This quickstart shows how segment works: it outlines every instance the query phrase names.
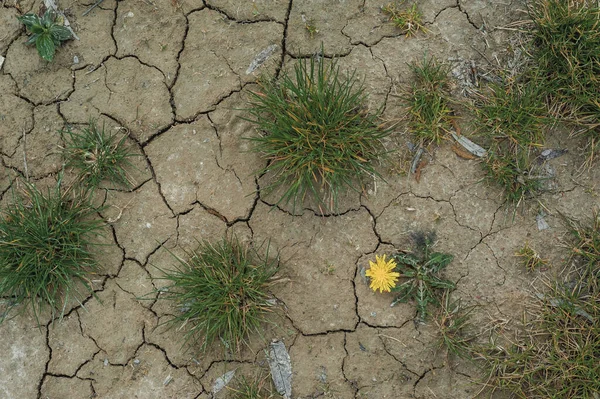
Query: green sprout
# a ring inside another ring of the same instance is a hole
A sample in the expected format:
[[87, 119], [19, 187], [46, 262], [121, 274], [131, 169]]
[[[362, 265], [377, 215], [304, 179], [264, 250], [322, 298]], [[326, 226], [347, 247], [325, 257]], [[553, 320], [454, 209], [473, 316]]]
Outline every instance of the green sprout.
[[56, 14], [53, 10], [48, 9], [41, 18], [37, 15], [33, 14], [25, 14], [17, 19], [24, 24], [31, 35], [26, 42], [26, 44], [35, 44], [39, 55], [45, 60], [52, 61], [57, 47], [61, 45], [61, 43], [70, 39], [73, 37], [71, 31], [66, 27], [56, 23]]

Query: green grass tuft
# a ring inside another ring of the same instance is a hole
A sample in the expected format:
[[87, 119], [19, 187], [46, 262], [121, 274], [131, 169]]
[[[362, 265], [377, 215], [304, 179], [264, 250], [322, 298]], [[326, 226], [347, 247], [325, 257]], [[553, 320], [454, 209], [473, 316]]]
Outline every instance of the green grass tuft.
[[173, 270], [163, 271], [164, 275], [161, 279], [171, 282], [168, 287], [159, 291], [159, 299], [173, 301], [178, 307], [177, 314], [168, 322], [172, 325], [186, 326], [185, 342], [193, 345], [200, 342], [203, 350], [219, 339], [232, 352], [238, 351], [250, 333], [259, 331], [261, 324], [270, 310], [268, 290], [271, 279], [277, 270], [276, 262], [267, 258], [261, 259], [255, 252], [235, 239], [225, 239], [215, 244], [202, 242], [196, 250], [189, 252], [186, 260], [177, 258], [177, 267]]
[[572, 254], [581, 262], [584, 276], [587, 276], [587, 282], [590, 289], [600, 293], [600, 211], [596, 210], [593, 215], [591, 221], [586, 224], [571, 222], [571, 233], [575, 240], [572, 249]]
[[597, 2], [585, 0], [535, 0], [530, 3], [529, 13], [535, 27], [533, 31], [534, 57], [546, 92], [561, 114], [578, 119], [600, 123], [600, 7]]
[[364, 108], [366, 97], [363, 86], [356, 81], [354, 73], [343, 77], [335, 61], [326, 66], [327, 60], [312, 58], [308, 60], [300, 60], [295, 64], [293, 77], [286, 72], [276, 81], [265, 79], [259, 81], [259, 90], [249, 93], [249, 106], [247, 110], [251, 117], [245, 119], [256, 124], [259, 136], [251, 139], [254, 145], [254, 150], [262, 154], [268, 161], [268, 165], [260, 173], [270, 172], [275, 182], [262, 189], [266, 195], [283, 185], [286, 189], [276, 204], [293, 202], [294, 207], [303, 202], [307, 194], [313, 195], [321, 205], [330, 210], [336, 210], [338, 195], [344, 190], [350, 188], [360, 192], [362, 186], [356, 187], [356, 182], [366, 176], [379, 176], [373, 165], [384, 153], [380, 140], [392, 133], [378, 125], [379, 111], [370, 115]]
[[271, 381], [270, 374], [262, 377], [260, 375], [250, 379], [243, 377], [238, 379], [236, 388], [230, 388], [233, 394], [233, 399], [267, 399], [281, 397], [273, 393], [273, 389]]
[[590, 162], [594, 159], [600, 149], [600, 4], [590, 0], [534, 0], [529, 4], [528, 11], [534, 26], [532, 30], [533, 42], [532, 55], [537, 67], [535, 81], [544, 91], [551, 112], [556, 116], [583, 127], [582, 133], [589, 137]]
[[439, 346], [446, 349], [448, 355], [456, 356], [462, 359], [471, 360], [471, 343], [475, 337], [469, 334], [471, 313], [475, 310], [475, 306], [464, 306], [460, 300], [451, 301], [450, 296], [450, 291], [445, 291], [440, 302], [440, 306], [437, 312], [434, 320], [440, 335]]
[[14, 202], [3, 209], [0, 215], [0, 295], [9, 301], [9, 308], [4, 316], [10, 312], [12, 305], [23, 303], [30, 305], [38, 322], [40, 313], [48, 306], [53, 316], [63, 315], [65, 306], [72, 296], [81, 301], [81, 296], [76, 287], [80, 283], [87, 292], [92, 292], [91, 284], [87, 276], [97, 271], [97, 265], [89, 249], [92, 244], [90, 240], [103, 227], [103, 222], [96, 217], [96, 210], [91, 206], [88, 195], [74, 193], [72, 189], [63, 190], [60, 178], [56, 186], [44, 193], [37, 189], [33, 184], [25, 183], [22, 195], [14, 195]]
[[572, 288], [557, 285], [552, 295], [541, 300], [539, 312], [527, 337], [521, 337], [520, 341], [502, 345], [492, 345], [480, 351], [478, 357], [482, 362], [487, 375], [487, 384], [492, 387], [506, 389], [523, 398], [576, 398], [595, 399], [600, 391], [600, 363], [598, 359], [600, 351], [600, 305], [597, 299], [599, 291], [589, 292], [586, 283], [580, 281]]
[[486, 173], [486, 180], [501, 187], [504, 191], [505, 200], [510, 204], [517, 205], [527, 198], [536, 195], [542, 187], [542, 178], [535, 173], [536, 166], [533, 161], [532, 153], [542, 146], [545, 140], [546, 130], [551, 122], [543, 98], [543, 91], [532, 81], [523, 82], [511, 80], [499, 83], [490, 83], [487, 92], [480, 94], [474, 108], [475, 116], [475, 124], [479, 135], [488, 141], [489, 145], [488, 154], [482, 164]]
[[488, 93], [481, 96], [476, 108], [476, 122], [479, 134], [493, 141], [492, 147], [503, 147], [503, 150], [513, 153], [517, 153], [522, 150], [528, 151], [531, 147], [542, 147], [545, 139], [545, 132], [550, 122], [545, 104], [543, 100], [543, 92], [534, 82], [530, 81], [524, 83], [514, 82], [490, 83]]
[[439, 144], [448, 133], [452, 125], [452, 110], [450, 106], [449, 95], [447, 95], [449, 66], [440, 62], [434, 57], [424, 57], [423, 62], [408, 64], [415, 78], [410, 89], [403, 99], [408, 111], [408, 124], [411, 131], [421, 145], [428, 145], [432, 143]]
[[136, 156], [126, 145], [127, 135], [118, 136], [106, 132], [104, 126], [98, 127], [95, 120], [90, 120], [89, 124], [78, 133], [73, 131], [69, 128], [62, 132], [66, 144], [63, 152], [63, 156], [66, 162], [66, 166], [76, 169], [79, 181], [89, 188], [96, 188], [104, 181], [109, 181], [115, 186], [121, 186], [130, 188], [133, 184], [127, 173], [126, 169], [133, 166], [129, 159]]
[[504, 197], [507, 203], [517, 206], [524, 200], [538, 194], [542, 187], [542, 178], [535, 175], [533, 163], [529, 155], [522, 150], [518, 150], [518, 154], [514, 154], [491, 149], [488, 153], [482, 164], [486, 174], [485, 180], [498, 186], [504, 190]]

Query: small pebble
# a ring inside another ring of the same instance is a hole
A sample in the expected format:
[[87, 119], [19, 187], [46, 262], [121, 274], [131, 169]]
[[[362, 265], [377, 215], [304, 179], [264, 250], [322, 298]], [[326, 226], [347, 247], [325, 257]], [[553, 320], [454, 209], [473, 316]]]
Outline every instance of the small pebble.
[[373, 311], [373, 312], [370, 313], [371, 317], [376, 317], [377, 313]]
[[104, 359], [104, 366], [108, 366], [109, 364], [109, 363], [108, 359]]
[[138, 359], [134, 359], [133, 363], [136, 365], [139, 365], [140, 364], [140, 360]]
[[74, 56], [73, 59], [73, 64], [79, 64], [79, 60], [78, 56]]

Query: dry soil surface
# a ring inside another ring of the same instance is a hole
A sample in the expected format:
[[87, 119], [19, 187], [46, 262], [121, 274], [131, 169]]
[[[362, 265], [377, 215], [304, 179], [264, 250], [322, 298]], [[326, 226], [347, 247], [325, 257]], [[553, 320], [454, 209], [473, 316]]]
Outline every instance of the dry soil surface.
[[[453, 65], [457, 96], [469, 82], [460, 72], [501, 62], [510, 56], [512, 30], [502, 28], [526, 17], [518, 0], [417, 0], [429, 33], [406, 38], [381, 13], [382, 0], [105, 0], [86, 16], [81, 16], [94, 0], [59, 0], [80, 40], [70, 41], [60, 48], [53, 63], [44, 62], [24, 42], [27, 36], [15, 17], [40, 8], [38, 0], [5, 0], [0, 8], [0, 55], [6, 57], [0, 73], [0, 198], [3, 206], [10, 202], [10, 190], [25, 176], [41, 185], [53, 182], [62, 167], [60, 130], [67, 124], [82, 126], [94, 117], [115, 133], [129, 132], [128, 143], [136, 153], [133, 190], [106, 189], [101, 192], [108, 228], [97, 254], [104, 273], [93, 278], [97, 297], [69, 305], [63, 320], [44, 319], [40, 328], [29, 313], [0, 324], [0, 399], [158, 398], [211, 398], [214, 381], [229, 370], [250, 377], [266, 370], [265, 350], [271, 339], [283, 340], [291, 356], [294, 398], [469, 398], [478, 396], [477, 371], [470, 363], [447, 357], [437, 344], [439, 338], [434, 323], [416, 324], [414, 303], [389, 306], [394, 295], [371, 292], [363, 272], [375, 255], [410, 248], [411, 231], [435, 229], [438, 237], [436, 249], [456, 256], [444, 274], [458, 283], [454, 297], [480, 305], [472, 320], [477, 331], [517, 328], [537, 281], [563, 267], [569, 252], [561, 246], [566, 230], [560, 215], [580, 219], [589, 215], [597, 201], [598, 167], [581, 172], [583, 141], [568, 138], [564, 132], [552, 132], [547, 147], [569, 149], [568, 154], [547, 162], [554, 175], [547, 192], [515, 213], [503, 203], [500, 189], [482, 183], [483, 173], [478, 161], [458, 158], [448, 142], [430, 151], [419, 182], [394, 168], [396, 154], [380, 170], [385, 180], [369, 181], [364, 192], [345, 195], [337, 213], [324, 215], [309, 205], [301, 211], [272, 206], [275, 200], [260, 194], [266, 180], [252, 173], [266, 164], [245, 139], [256, 134], [253, 127], [242, 119], [245, 94], [262, 73], [276, 73], [299, 58], [313, 56], [323, 44], [325, 56], [337, 56], [343, 70], [356, 70], [366, 87], [371, 108], [383, 106], [386, 120], [398, 119], [403, 113], [398, 96], [412, 79], [407, 64], [429, 54]], [[226, 355], [218, 344], [205, 353], [181, 348], [181, 332], [160, 325], [178, 310], [161, 301], [138, 299], [163, 284], [156, 266], [168, 270], [174, 262], [167, 250], [191, 249], [197, 240], [214, 240], [230, 233], [259, 244], [269, 240], [282, 259], [281, 282], [272, 289], [279, 310], [261, 337], [252, 337], [251, 346], [236, 356]], [[514, 254], [527, 241], [551, 262], [549, 268], [531, 273], [519, 266]], [[399, 127], [388, 149], [406, 148], [410, 137]], [[271, 56], [253, 72], [248, 70], [254, 59], [271, 45]], [[550, 228], [539, 231], [535, 218], [541, 209]], [[319, 32], [311, 39], [304, 25], [311, 20]], [[225, 388], [215, 396], [224, 399], [233, 393]]]

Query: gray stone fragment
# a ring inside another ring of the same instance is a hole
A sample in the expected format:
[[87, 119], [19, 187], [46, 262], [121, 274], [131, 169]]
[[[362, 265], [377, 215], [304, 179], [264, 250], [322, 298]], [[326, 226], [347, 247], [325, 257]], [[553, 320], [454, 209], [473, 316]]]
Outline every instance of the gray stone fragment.
[[548, 160], [560, 157], [568, 152], [568, 150], [564, 149], [546, 149], [541, 152], [540, 157], [543, 161]]
[[550, 228], [549, 224], [548, 224], [544, 218], [545, 214], [541, 213], [537, 215], [536, 214], [536, 219], [537, 227], [539, 231], [545, 230]]
[[235, 374], [235, 370], [232, 370], [227, 372], [215, 380], [215, 383], [213, 384], [212, 391], [212, 395], [214, 396], [224, 388], [225, 388], [230, 381], [231, 381]]
[[472, 154], [478, 157], [483, 157], [488, 153], [485, 149], [463, 136], [459, 136], [452, 131], [452, 135], [455, 140], [468, 151]]
[[278, 49], [278, 45], [273, 44], [269, 46], [260, 52], [251, 63], [247, 69], [245, 74], [250, 74], [259, 67]]
[[291, 398], [292, 390], [292, 386], [291, 382], [292, 376], [291, 360], [283, 342], [279, 341], [274, 341], [270, 344], [269, 359], [269, 364], [272, 377], [275, 387], [278, 393], [287, 399]]

